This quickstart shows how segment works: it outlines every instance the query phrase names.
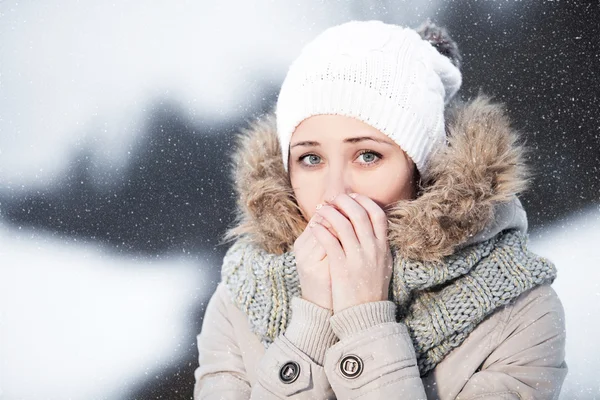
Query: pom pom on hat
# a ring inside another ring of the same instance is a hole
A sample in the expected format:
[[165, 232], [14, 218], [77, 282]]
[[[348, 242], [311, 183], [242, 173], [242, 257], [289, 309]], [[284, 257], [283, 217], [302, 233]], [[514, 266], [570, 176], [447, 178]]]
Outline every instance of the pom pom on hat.
[[445, 56], [459, 69], [461, 69], [462, 57], [459, 51], [457, 43], [450, 37], [446, 29], [442, 27], [439, 27], [433, 23], [430, 19], [428, 19], [420, 25], [416, 30], [424, 40], [428, 41], [439, 53]]
[[374, 127], [394, 140], [414, 161], [418, 170], [423, 174], [429, 156], [437, 147], [445, 142], [444, 108], [461, 86], [462, 78], [459, 68], [461, 60], [457, 45], [447, 34], [446, 30], [436, 26], [428, 20], [416, 31], [412, 29], [375, 20], [363, 21], [351, 21], [326, 29], [305, 46], [289, 68], [278, 97], [276, 108], [277, 131], [281, 147], [284, 166], [288, 171], [289, 145], [295, 128], [305, 119], [313, 115], [330, 114], [350, 116]]

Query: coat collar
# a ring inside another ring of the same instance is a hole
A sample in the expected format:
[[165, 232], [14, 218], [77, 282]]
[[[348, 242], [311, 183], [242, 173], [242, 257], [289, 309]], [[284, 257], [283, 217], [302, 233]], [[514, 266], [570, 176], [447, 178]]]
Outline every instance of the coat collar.
[[[417, 260], [427, 261], [438, 260], [463, 246], [488, 238], [509, 227], [516, 227], [525, 232], [527, 225], [525, 213], [516, 195], [527, 187], [523, 148], [517, 143], [518, 135], [511, 127], [503, 105], [492, 102], [490, 97], [481, 94], [467, 103], [455, 102], [446, 109], [447, 145], [431, 156], [426, 175], [422, 176], [422, 190], [415, 200], [400, 200], [386, 212], [388, 216], [388, 238], [391, 245], [395, 245], [402, 256]], [[268, 252], [278, 254], [291, 250], [295, 240], [305, 228], [307, 223], [302, 216], [294, 196], [289, 177], [284, 168], [276, 128], [275, 114], [272, 110], [242, 129], [236, 136], [236, 148], [232, 156], [231, 175], [237, 195], [237, 206], [234, 222], [222, 239], [228, 241], [244, 236]]]

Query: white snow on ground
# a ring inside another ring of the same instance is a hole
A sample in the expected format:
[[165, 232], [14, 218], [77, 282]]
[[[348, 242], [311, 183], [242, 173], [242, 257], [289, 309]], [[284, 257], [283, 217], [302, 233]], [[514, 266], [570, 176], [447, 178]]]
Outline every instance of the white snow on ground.
[[[152, 375], [153, 369], [159, 369], [182, 355], [181, 339], [188, 335], [190, 309], [202, 295], [203, 279], [200, 266], [176, 259], [150, 262], [115, 258], [90, 245], [60, 242], [49, 235], [0, 226], [0, 396], [3, 400], [56, 399], [118, 399], [120, 392]], [[600, 368], [600, 354], [598, 348], [591, 343], [600, 336], [600, 207], [595, 207], [531, 235], [530, 249], [552, 260], [558, 266], [559, 276], [553, 286], [563, 302], [567, 323], [567, 358], [569, 372], [560, 399], [591, 399], [600, 394], [597, 373]]]
[[191, 307], [202, 297], [203, 268], [195, 263], [175, 258], [153, 261], [118, 258], [90, 245], [60, 242], [47, 234], [4, 227], [0, 223], [0, 400], [59, 400], [120, 399], [119, 394], [153, 376], [153, 372], [182, 357], [188, 346]]
[[566, 357], [569, 370], [560, 398], [565, 400], [580, 399], [600, 399], [600, 380], [597, 375], [600, 370], [600, 348], [597, 343], [600, 336], [600, 204], [585, 211], [557, 223], [546, 230], [530, 234], [530, 249], [535, 252], [548, 258], [556, 264], [558, 271], [558, 276], [553, 285], [565, 308], [567, 336]]

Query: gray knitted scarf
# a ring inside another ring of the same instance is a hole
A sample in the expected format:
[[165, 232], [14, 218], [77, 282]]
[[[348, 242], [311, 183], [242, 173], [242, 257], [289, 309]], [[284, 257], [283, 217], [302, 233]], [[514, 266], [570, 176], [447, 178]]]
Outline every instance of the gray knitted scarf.
[[[414, 345], [421, 377], [431, 370], [454, 348], [460, 345], [479, 323], [498, 308], [509, 303], [522, 293], [538, 285], [553, 282], [556, 276], [555, 266], [551, 261], [527, 251], [527, 236], [517, 230], [506, 230], [488, 240], [465, 247], [438, 262], [419, 262], [399, 257], [395, 248], [391, 248], [394, 263], [393, 276], [390, 284], [389, 299], [397, 304], [397, 321], [406, 324]], [[248, 317], [252, 331], [259, 336], [264, 346], [268, 347], [278, 335], [284, 332], [291, 316], [290, 312], [291, 298], [301, 295], [294, 254], [290, 252], [279, 255], [269, 253], [241, 238], [230, 247], [223, 260], [222, 278], [232, 296], [233, 301]]]

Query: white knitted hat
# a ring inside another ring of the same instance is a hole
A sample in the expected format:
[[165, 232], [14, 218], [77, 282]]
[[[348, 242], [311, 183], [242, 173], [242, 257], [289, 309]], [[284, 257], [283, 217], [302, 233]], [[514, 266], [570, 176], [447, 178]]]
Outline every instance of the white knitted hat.
[[[277, 131], [282, 151], [284, 167], [288, 171], [288, 154], [291, 137], [298, 124], [308, 117], [321, 114], [337, 114], [356, 118], [374, 127], [391, 138], [412, 158], [421, 174], [429, 156], [436, 146], [445, 142], [444, 107], [461, 87], [462, 77], [459, 68], [460, 57], [456, 45], [445, 32], [428, 21], [417, 31], [412, 29], [375, 20], [365, 21], [352, 21], [328, 28], [305, 46], [289, 68], [278, 97], [276, 107]], [[455, 54], [442, 55], [444, 51]]]

